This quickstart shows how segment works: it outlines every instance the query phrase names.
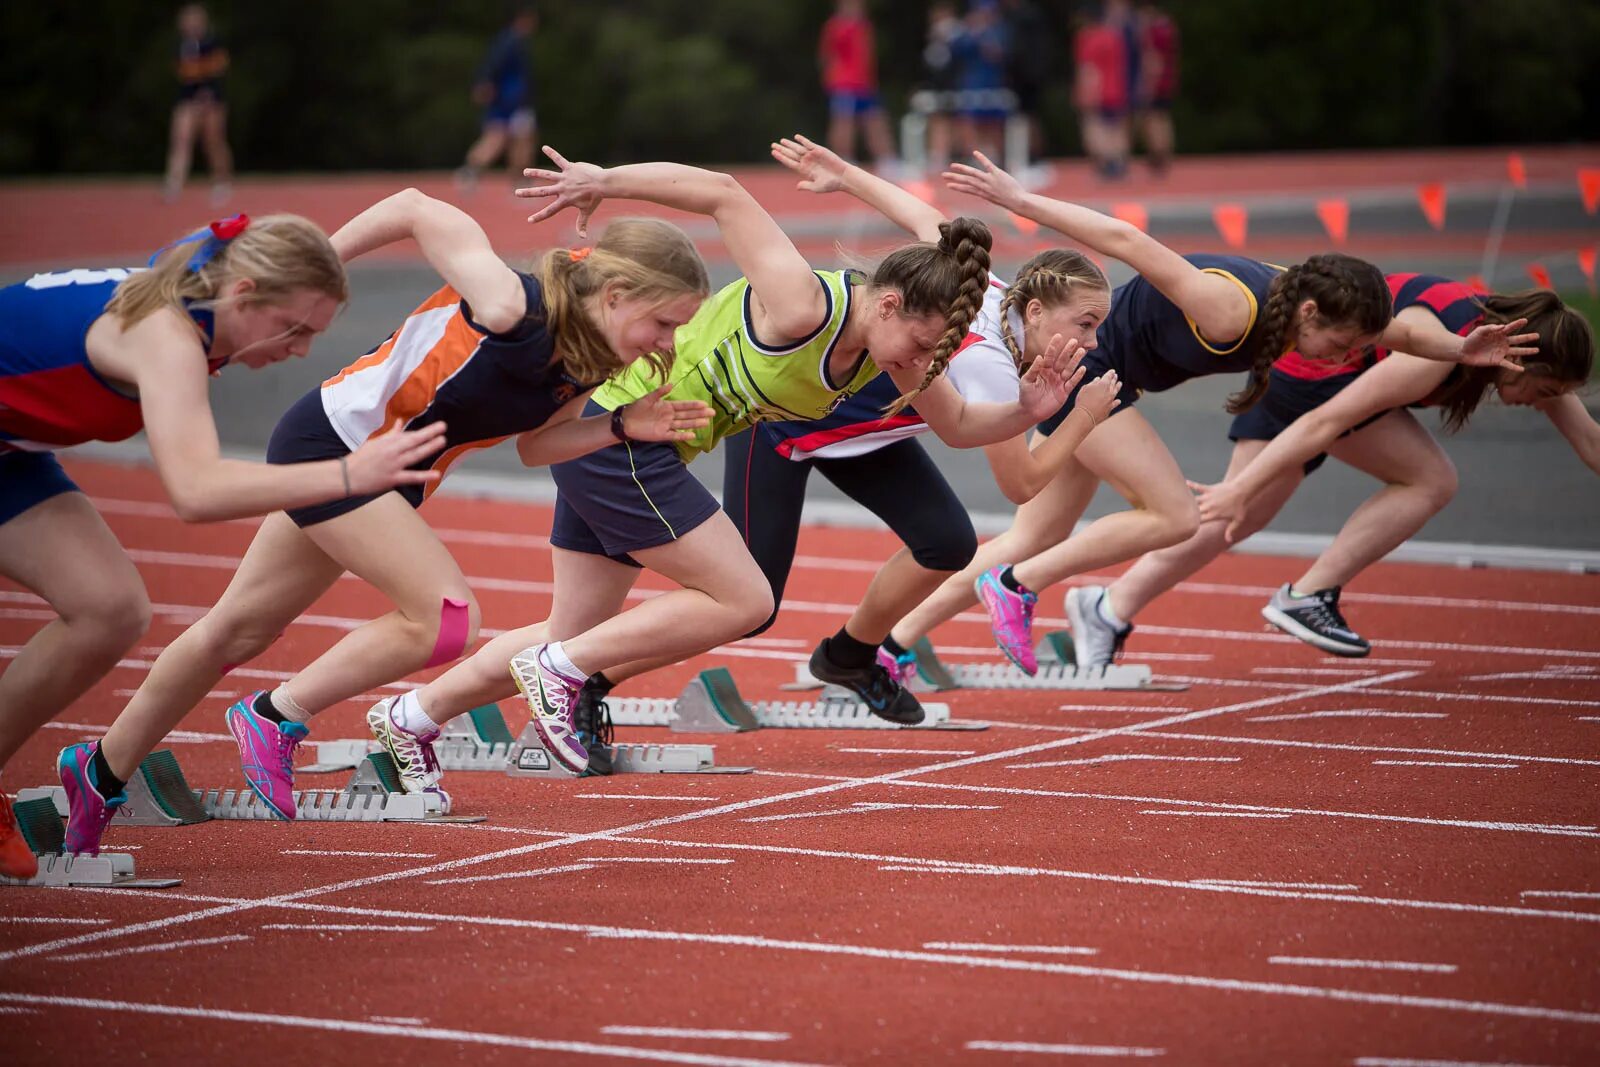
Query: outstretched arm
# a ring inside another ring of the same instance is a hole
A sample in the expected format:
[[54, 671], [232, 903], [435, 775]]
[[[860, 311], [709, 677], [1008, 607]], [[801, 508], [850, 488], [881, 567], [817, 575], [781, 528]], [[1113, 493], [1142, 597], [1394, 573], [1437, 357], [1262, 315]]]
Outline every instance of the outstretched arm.
[[1595, 473], [1600, 474], [1600, 425], [1575, 393], [1569, 392], [1540, 402], [1536, 405], [1550, 420], [1571, 446], [1580, 459]]
[[[552, 465], [574, 459], [619, 442], [611, 427], [613, 411], [586, 417], [579, 417], [592, 391], [581, 394], [563, 406], [542, 427], [517, 436], [517, 451], [524, 464], [531, 467]], [[667, 384], [620, 408], [623, 431], [630, 441], [668, 442], [693, 439], [694, 430], [709, 424], [712, 414], [710, 406], [698, 400], [674, 401], [665, 399], [672, 385]]]
[[1525, 318], [1504, 324], [1482, 324], [1465, 337], [1450, 332], [1433, 316], [1430, 323], [1420, 325], [1394, 318], [1380, 337], [1380, 343], [1387, 347], [1429, 360], [1470, 365], [1505, 367], [1520, 373], [1522, 369], [1514, 358], [1537, 355], [1538, 333], [1515, 333], [1528, 323]]
[[1243, 336], [1250, 327], [1251, 305], [1237, 285], [1218, 275], [1206, 273], [1133, 225], [1085, 207], [1027, 192], [1016, 180], [980, 153], [974, 153], [979, 167], [956, 163], [943, 175], [949, 188], [988, 200], [998, 206], [1049, 227], [1092, 250], [1128, 264], [1185, 312], [1206, 338], [1216, 342], [1229, 342]]
[[1333, 398], [1295, 420], [1291, 426], [1275, 438], [1236, 477], [1210, 487], [1190, 483], [1198, 495], [1202, 521], [1227, 520], [1226, 538], [1231, 542], [1250, 501], [1267, 486], [1329, 448], [1344, 433], [1372, 417], [1417, 401], [1432, 392], [1450, 374], [1448, 366], [1397, 352], [1361, 374]]
[[529, 169], [523, 173], [538, 184], [516, 190], [518, 196], [551, 200], [528, 220], [543, 221], [570, 205], [578, 211], [577, 232], [586, 237], [589, 218], [604, 199], [641, 200], [712, 217], [716, 223], [729, 253], [756, 293], [756, 327], [763, 338], [774, 343], [807, 336], [823, 322], [827, 312], [826, 296], [811, 268], [779, 226], [739, 183], [726, 174], [674, 163], [658, 162], [602, 168], [586, 163], [571, 163], [547, 145], [543, 152], [559, 167], [556, 171]]
[[944, 213], [896, 185], [844, 160], [831, 150], [797, 134], [771, 144], [771, 154], [775, 160], [800, 176], [799, 189], [820, 194], [837, 191], [848, 193], [923, 241], [937, 242], [940, 236], [939, 225], [948, 220]]
[[423, 194], [414, 188], [406, 188], [362, 212], [333, 234], [330, 241], [345, 263], [376, 248], [407, 239], [415, 239], [425, 259], [468, 304], [474, 321], [491, 333], [504, 333], [514, 329], [527, 313], [525, 289], [517, 275], [494, 252], [480, 224], [456, 207]]
[[[1075, 341], [1065, 342], [1056, 334], [1043, 354], [1033, 362], [1019, 382], [1019, 399], [1010, 403], [968, 402], [942, 374], [915, 398], [916, 412], [945, 443], [956, 448], [986, 447], [1025, 433], [1032, 425], [1060, 409], [1082, 376], [1082, 350]], [[921, 385], [926, 367], [914, 365], [886, 371], [902, 393], [911, 393]]]

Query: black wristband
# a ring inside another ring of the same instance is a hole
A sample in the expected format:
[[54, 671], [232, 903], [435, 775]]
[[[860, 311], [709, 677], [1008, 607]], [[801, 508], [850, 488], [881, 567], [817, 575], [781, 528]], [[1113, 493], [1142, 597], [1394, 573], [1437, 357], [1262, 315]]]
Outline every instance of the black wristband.
[[610, 427], [612, 434], [621, 442], [628, 442], [632, 440], [627, 434], [624, 425], [624, 415], [627, 405], [623, 405], [618, 407], [611, 412]]

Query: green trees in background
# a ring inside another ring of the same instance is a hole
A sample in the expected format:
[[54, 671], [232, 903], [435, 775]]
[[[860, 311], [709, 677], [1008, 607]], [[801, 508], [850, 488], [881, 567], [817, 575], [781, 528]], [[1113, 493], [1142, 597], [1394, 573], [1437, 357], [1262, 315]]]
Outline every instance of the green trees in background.
[[[1306, 0], [1179, 0], [1168, 5], [1183, 34], [1183, 88], [1176, 114], [1182, 151], [1204, 152], [1593, 140], [1600, 130], [1600, 4], [1577, 0]], [[545, 0], [533, 48], [541, 135], [574, 156], [604, 160], [658, 157], [717, 162], [759, 161], [773, 135], [794, 130], [821, 131], [826, 116], [814, 58], [816, 35], [832, 4], [823, 0]], [[218, 0], [210, 10], [234, 58], [227, 82], [231, 137], [242, 170], [266, 171], [436, 168], [454, 166], [477, 130], [477, 109], [467, 100], [472, 72], [508, 10], [502, 3], [453, 3], [448, 0], [355, 0], [339, 4]], [[176, 3], [89, 1], [66, 4], [0, 4], [6, 62], [0, 70], [0, 172], [11, 174], [155, 172], [161, 167], [172, 98]], [[926, 5], [918, 0], [879, 0], [873, 5], [885, 102], [897, 116], [920, 76]], [[1075, 0], [1038, 0], [1058, 29], [1059, 78], [1045, 96], [1044, 115], [1051, 155], [1077, 152], [1069, 24]]]

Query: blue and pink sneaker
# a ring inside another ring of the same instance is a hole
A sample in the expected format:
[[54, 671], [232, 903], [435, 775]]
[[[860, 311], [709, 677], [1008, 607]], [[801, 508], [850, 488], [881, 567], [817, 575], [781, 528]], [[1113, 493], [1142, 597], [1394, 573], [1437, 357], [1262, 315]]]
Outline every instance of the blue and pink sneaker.
[[297, 748], [310, 732], [305, 725], [287, 721], [280, 724], [257, 714], [252, 707], [260, 692], [234, 703], [226, 713], [227, 723], [239, 747], [241, 769], [252, 792], [280, 819], [291, 821], [298, 815], [293, 789], [294, 758]]
[[909, 687], [916, 678], [918, 669], [915, 651], [907, 651], [896, 657], [880, 645], [876, 654], [877, 663], [884, 668], [895, 682], [903, 687]]
[[510, 660], [510, 673], [528, 704], [537, 735], [553, 759], [575, 775], [584, 775], [589, 763], [589, 752], [579, 737], [574, 723], [573, 708], [585, 680], [568, 678], [548, 665], [542, 654], [546, 646], [540, 645], [522, 651]]
[[76, 744], [63, 749], [58, 756], [58, 773], [67, 796], [69, 809], [63, 851], [69, 854], [98, 855], [103, 834], [118, 809], [127, 799], [125, 791], [104, 798], [92, 782], [91, 760], [99, 745], [97, 741]]
[[1000, 577], [1006, 568], [1000, 565], [985, 572], [975, 582], [976, 594], [988, 613], [994, 638], [999, 649], [1020, 669], [1029, 676], [1036, 675], [1038, 666], [1030, 630], [1038, 597], [1032, 591], [1014, 592], [1006, 588]]

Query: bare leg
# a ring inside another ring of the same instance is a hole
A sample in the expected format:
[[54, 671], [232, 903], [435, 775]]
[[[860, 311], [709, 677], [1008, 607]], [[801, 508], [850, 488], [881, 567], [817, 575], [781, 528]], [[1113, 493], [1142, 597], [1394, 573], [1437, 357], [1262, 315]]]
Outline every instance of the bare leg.
[[1332, 543], [1293, 586], [1296, 592], [1305, 593], [1344, 585], [1417, 532], [1454, 497], [1458, 480], [1452, 463], [1437, 442], [1409, 411], [1396, 411], [1334, 444], [1329, 454], [1387, 483], [1380, 491], [1362, 503], [1348, 519]]
[[507, 141], [507, 131], [502, 124], [485, 126], [478, 140], [470, 147], [466, 156], [466, 165], [473, 170], [481, 170], [493, 164], [505, 148]]
[[886, 115], [882, 108], [876, 108], [865, 117], [863, 125], [868, 149], [874, 162], [880, 166], [892, 163], [895, 157], [895, 150]]
[[[1111, 610], [1121, 619], [1130, 621], [1153, 600], [1199, 570], [1229, 548], [1224, 535], [1227, 524], [1220, 522], [1203, 523], [1193, 536], [1183, 543], [1145, 554], [1126, 572], [1107, 587]], [[1280, 510], [1303, 480], [1304, 475], [1296, 472], [1279, 479], [1252, 500], [1243, 524], [1240, 540], [1265, 527]], [[1236, 442], [1225, 478], [1233, 478], [1266, 447], [1267, 441], [1245, 440]]]
[[536, 142], [536, 131], [532, 124], [513, 132], [510, 138], [507, 153], [508, 170], [514, 181], [522, 178], [524, 170], [532, 166], [534, 161], [534, 146]]
[[212, 102], [205, 107], [202, 113], [202, 131], [208, 165], [210, 169], [214, 192], [224, 197], [233, 175], [233, 160], [226, 133], [227, 108], [223, 102]]
[[854, 158], [855, 136], [855, 125], [853, 113], [841, 109], [833, 112], [830, 116], [827, 133], [827, 146], [846, 160]]
[[39, 729], [100, 680], [149, 628], [150, 604], [138, 572], [102, 518], [82, 493], [69, 492], [47, 499], [0, 526], [0, 573], [43, 598], [60, 617], [38, 630], [0, 677], [0, 768]]
[[175, 199], [181, 192], [190, 170], [194, 143], [199, 127], [199, 118], [196, 105], [192, 100], [175, 104], [172, 115], [169, 139], [169, 148], [164, 187], [164, 193], [167, 199]]

